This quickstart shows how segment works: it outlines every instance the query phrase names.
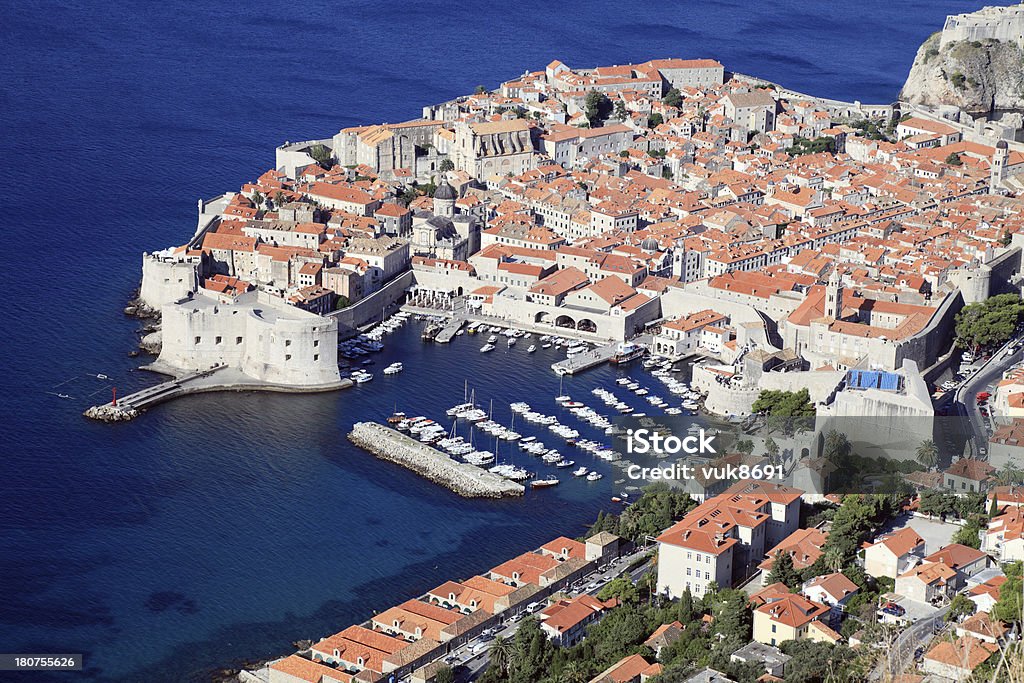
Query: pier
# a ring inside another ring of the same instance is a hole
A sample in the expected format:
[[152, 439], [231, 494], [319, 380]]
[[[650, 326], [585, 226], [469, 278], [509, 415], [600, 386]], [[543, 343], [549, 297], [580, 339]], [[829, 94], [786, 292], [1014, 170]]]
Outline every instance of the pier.
[[619, 345], [618, 341], [611, 343], [557, 362], [551, 366], [555, 373], [561, 375], [567, 374], [571, 375], [596, 366], [608, 361], [615, 353]]
[[437, 343], [449, 343], [459, 330], [464, 326], [467, 321], [466, 316], [458, 315], [453, 317], [437, 335], [434, 340]]
[[[138, 391], [102, 405], [92, 406], [83, 413], [85, 417], [107, 422], [119, 422], [134, 419], [144, 410], [163, 402], [185, 395], [215, 391], [272, 391], [298, 393], [329, 391], [354, 386], [352, 380], [344, 377], [334, 384], [314, 387], [294, 387], [269, 383], [252, 379], [237, 369], [223, 364], [211, 368], [184, 375]], [[142, 368], [162, 373], [167, 372], [166, 368], [155, 364]]]
[[481, 468], [455, 460], [442, 452], [388, 427], [372, 422], [357, 422], [348, 437], [354, 444], [380, 458], [400, 465], [464, 497], [473, 498], [497, 498], [523, 495], [525, 490], [523, 486]]

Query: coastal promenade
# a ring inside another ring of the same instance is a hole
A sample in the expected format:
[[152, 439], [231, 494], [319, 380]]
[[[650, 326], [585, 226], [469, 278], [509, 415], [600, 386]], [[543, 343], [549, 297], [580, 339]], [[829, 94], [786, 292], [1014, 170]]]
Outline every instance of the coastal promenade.
[[397, 431], [373, 422], [356, 422], [348, 437], [354, 444], [380, 458], [403, 466], [443, 486], [464, 497], [473, 498], [497, 498], [523, 495], [525, 491], [523, 486], [476, 466], [454, 460], [444, 453]]

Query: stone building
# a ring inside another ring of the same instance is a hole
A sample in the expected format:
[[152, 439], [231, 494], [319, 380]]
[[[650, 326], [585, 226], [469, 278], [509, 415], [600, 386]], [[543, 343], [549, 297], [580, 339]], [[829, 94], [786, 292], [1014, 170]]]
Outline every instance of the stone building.
[[225, 303], [202, 293], [162, 307], [163, 344], [157, 365], [182, 374], [207, 369], [217, 365], [228, 365], [257, 382], [303, 388], [332, 388], [338, 386], [340, 379], [337, 363], [337, 322], [289, 305], [282, 299], [261, 291], [251, 291], [239, 295], [233, 303]]
[[454, 188], [445, 180], [436, 188], [433, 199], [433, 211], [417, 211], [412, 218], [412, 228], [411, 255], [458, 261], [465, 261], [480, 248], [480, 238], [481, 227], [476, 215], [457, 211], [456, 204], [458, 197]]
[[522, 119], [510, 119], [492, 122], [460, 124], [456, 127], [455, 139], [451, 155], [455, 167], [466, 171], [476, 178], [486, 180], [493, 176], [517, 175], [533, 168], [537, 164], [530, 127], [527, 121]]

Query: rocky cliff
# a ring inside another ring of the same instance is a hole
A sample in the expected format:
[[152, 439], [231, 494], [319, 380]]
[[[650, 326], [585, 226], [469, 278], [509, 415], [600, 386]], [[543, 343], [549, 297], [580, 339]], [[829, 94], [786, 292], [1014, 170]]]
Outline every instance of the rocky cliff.
[[933, 106], [952, 105], [972, 114], [982, 114], [1000, 110], [1024, 110], [1024, 54], [1016, 43], [988, 39], [982, 40], [942, 41], [942, 31], [932, 35], [919, 49], [907, 80], [900, 94], [900, 101]]

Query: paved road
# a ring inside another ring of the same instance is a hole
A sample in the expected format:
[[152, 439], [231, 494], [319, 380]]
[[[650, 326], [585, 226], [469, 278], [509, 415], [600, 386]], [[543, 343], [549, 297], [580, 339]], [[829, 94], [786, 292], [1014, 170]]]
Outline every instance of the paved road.
[[1024, 357], [1024, 347], [1008, 356], [1006, 354], [1007, 345], [1000, 348], [980, 370], [964, 382], [956, 393], [956, 406], [958, 413], [966, 417], [970, 429], [973, 446], [972, 455], [977, 456], [987, 449], [990, 432], [988, 423], [980, 412], [975, 397], [978, 393], [985, 391], [1002, 376], [1005, 371]]
[[[473, 655], [473, 649], [483, 642], [479, 638], [475, 638], [452, 651], [448, 661], [453, 666], [461, 665], [466, 668], [457, 679], [461, 682], [474, 681], [489, 664], [489, 647]], [[639, 550], [613, 563], [603, 571], [597, 571], [587, 575], [577, 582], [583, 584], [580, 590], [562, 591], [571, 596], [585, 594], [596, 595], [607, 582], [624, 574], [626, 568], [645, 554], [647, 550]], [[510, 638], [514, 636], [520, 622], [517, 620], [500, 626], [500, 630], [491, 634], [496, 638]], [[628, 573], [631, 579], [636, 581], [652, 569], [652, 563], [647, 562]], [[598, 584], [592, 588], [592, 584]], [[456, 660], [450, 660], [454, 656]]]
[[905, 629], [897, 638], [890, 652], [888, 660], [888, 671], [894, 674], [901, 672], [912, 662], [915, 650], [925, 644], [934, 633], [937, 622], [943, 619], [949, 608], [945, 606], [933, 615], [914, 623]]

